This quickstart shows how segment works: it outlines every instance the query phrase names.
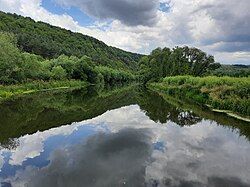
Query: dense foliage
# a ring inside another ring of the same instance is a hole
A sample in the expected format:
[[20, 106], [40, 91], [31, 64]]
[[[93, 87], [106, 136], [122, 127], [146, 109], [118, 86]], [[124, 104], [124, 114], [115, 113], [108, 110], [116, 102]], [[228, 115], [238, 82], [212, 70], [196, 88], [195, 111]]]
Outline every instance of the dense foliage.
[[112, 47], [108, 46], [104, 43], [94, 38], [78, 33], [74, 33], [68, 30], [53, 26], [46, 23], [36, 22], [30, 18], [27, 18], [14, 14], [5, 13], [0, 11], [0, 31], [2, 31], [14, 33], [17, 37], [17, 41], [18, 47], [24, 51], [42, 56], [42, 57], [51, 59], [52, 58], [56, 58], [61, 55], [75, 56], [80, 58], [85, 55], [90, 57], [93, 61], [99, 64], [116, 68], [128, 69], [126, 68], [135, 69], [136, 67], [136, 62], [140, 59], [141, 55], [124, 51], [117, 48]]
[[119, 70], [108, 68], [110, 67], [100, 66], [95, 67], [96, 71], [100, 73], [100, 75], [101, 81], [103, 77], [103, 79], [105, 83], [112, 84], [120, 83], [128, 81], [132, 81], [136, 79], [136, 78], [131, 72]]
[[203, 77], [181, 76], [177, 76], [173, 77], [168, 77], [164, 78], [163, 82], [150, 84], [153, 88], [157, 89], [162, 90], [171, 95], [176, 95], [182, 98], [188, 98], [202, 104], [206, 104], [211, 105], [214, 109], [230, 110], [245, 115], [250, 116], [250, 77], [243, 78], [227, 77], [217, 77], [213, 76]]
[[141, 80], [145, 82], [158, 80], [167, 76], [186, 75], [200, 76], [204, 74], [209, 70], [218, 68], [220, 65], [214, 62], [214, 57], [207, 54], [199, 49], [195, 48], [191, 48], [187, 47], [177, 47], [173, 49], [165, 48], [164, 49], [158, 48], [152, 51], [152, 53], [148, 56], [142, 57], [139, 63], [140, 69], [140, 74]]
[[83, 56], [80, 58], [73, 56], [67, 57], [69, 56], [61, 55], [54, 59], [48, 60], [44, 59], [40, 56], [21, 51], [17, 48], [16, 39], [14, 35], [9, 33], [0, 32], [0, 84], [11, 84], [24, 83], [34, 81], [66, 80], [79, 80], [93, 84], [104, 83], [104, 81], [117, 83], [118, 82], [125, 82], [133, 80], [135, 77], [131, 73], [121, 70], [115, 70], [111, 68], [105, 67], [96, 67], [92, 59], [86, 56]]

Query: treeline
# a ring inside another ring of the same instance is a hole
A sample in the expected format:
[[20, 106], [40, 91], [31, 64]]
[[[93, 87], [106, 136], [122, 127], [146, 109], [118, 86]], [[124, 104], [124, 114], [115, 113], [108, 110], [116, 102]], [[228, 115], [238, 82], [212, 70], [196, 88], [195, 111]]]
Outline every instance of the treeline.
[[172, 49], [166, 48], [158, 48], [152, 51], [150, 55], [142, 57], [139, 62], [140, 72], [139, 71], [141, 81], [145, 82], [152, 81], [156, 81], [166, 77], [166, 76], [187, 75], [199, 76], [203, 75], [209, 71], [220, 67], [221, 64], [215, 63], [213, 56], [207, 54], [199, 49], [195, 48], [190, 48], [186, 46], [184, 47], [177, 47]]
[[17, 42], [19, 49], [34, 54], [36, 54], [45, 58], [48, 59], [56, 58], [63, 54], [67, 56], [75, 56], [79, 58], [83, 56], [88, 56], [95, 62], [100, 65], [109, 66], [114, 68], [125, 69], [136, 69], [136, 64], [142, 55], [128, 52], [122, 50], [117, 48], [108, 46], [104, 43], [92, 37], [87, 36], [79, 33], [75, 33], [68, 30], [53, 26], [49, 24], [41, 22], [36, 22], [30, 18], [26, 18], [15, 14], [5, 13], [0, 11], [0, 31], [3, 31], [13, 33], [17, 36]]
[[4, 32], [0, 32], [0, 84], [6, 85], [11, 84], [23, 83], [35, 81], [65, 80], [79, 80], [87, 82], [94, 84], [103, 83], [117, 83], [130, 81], [136, 78], [130, 73], [125, 71], [119, 70], [115, 70], [111, 68], [105, 67], [98, 67], [92, 60], [92, 59], [86, 56], [79, 57], [62, 55], [54, 59], [45, 59], [42, 57], [37, 55], [24, 52], [17, 48], [17, 40], [14, 34]]
[[208, 74], [217, 76], [221, 77], [223, 76], [238, 77], [246, 77], [250, 76], [250, 66], [244, 65], [221, 65], [221, 67], [217, 69], [210, 72], [210, 73]]

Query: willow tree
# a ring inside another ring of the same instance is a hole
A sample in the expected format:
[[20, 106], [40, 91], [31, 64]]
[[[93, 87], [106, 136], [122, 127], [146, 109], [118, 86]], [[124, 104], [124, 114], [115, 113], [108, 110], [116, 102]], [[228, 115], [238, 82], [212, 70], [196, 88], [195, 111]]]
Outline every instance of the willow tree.
[[158, 80], [162, 78], [167, 76], [186, 75], [200, 76], [204, 75], [207, 71], [211, 69], [218, 68], [219, 66], [215, 61], [213, 56], [207, 54], [201, 50], [197, 48], [190, 48], [186, 46], [184, 47], [176, 47], [172, 49], [166, 48], [158, 48], [152, 51], [150, 55], [142, 57], [139, 63], [140, 70], [139, 72], [141, 79], [145, 82]]

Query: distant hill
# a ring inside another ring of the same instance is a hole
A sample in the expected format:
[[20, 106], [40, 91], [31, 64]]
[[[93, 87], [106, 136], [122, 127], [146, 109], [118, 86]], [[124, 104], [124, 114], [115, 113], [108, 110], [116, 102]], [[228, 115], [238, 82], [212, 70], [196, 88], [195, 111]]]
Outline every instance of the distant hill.
[[114, 68], [129, 69], [135, 69], [139, 60], [142, 55], [125, 51], [114, 47], [111, 47], [100, 41], [92, 37], [78, 33], [73, 32], [62, 28], [53, 26], [49, 24], [41, 22], [37, 22], [30, 18], [21, 16], [16, 14], [5, 13], [0, 11], [0, 31], [12, 32], [12, 33], [16, 34], [18, 46], [24, 51], [35, 54], [40, 55], [45, 58], [55, 58], [62, 54], [69, 56], [73, 55], [74, 56], [80, 57], [85, 55], [91, 57], [93, 61], [99, 64], [106, 65]]
[[250, 65], [236, 64], [235, 64], [231, 66], [234, 66], [232, 67], [239, 68], [250, 68]]
[[221, 67], [211, 72], [212, 75], [220, 76], [224, 76], [239, 77], [246, 77], [250, 76], [250, 66], [248, 65], [240, 65], [236, 64], [234, 65], [221, 65]]

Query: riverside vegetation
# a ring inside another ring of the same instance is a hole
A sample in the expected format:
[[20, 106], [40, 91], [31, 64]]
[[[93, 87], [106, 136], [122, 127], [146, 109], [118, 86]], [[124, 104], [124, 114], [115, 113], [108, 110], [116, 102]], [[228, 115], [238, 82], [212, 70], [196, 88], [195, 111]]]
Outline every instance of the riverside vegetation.
[[[238, 74], [239, 68], [228, 68], [232, 71], [227, 70], [223, 71], [224, 67], [217, 63], [214, 63], [213, 57], [207, 55], [199, 49], [184, 47], [182, 48], [178, 47], [171, 50], [168, 48], [161, 49], [159, 48], [153, 51], [149, 56], [143, 57], [140, 61], [141, 80], [147, 84], [149, 88], [163, 92], [176, 97], [190, 99], [198, 103], [207, 105], [214, 109], [226, 110], [223, 112], [232, 112], [246, 116], [249, 118], [250, 114], [250, 83], [249, 70], [247, 66], [243, 70], [245, 74], [240, 75], [245, 77], [238, 78], [234, 76]], [[218, 73], [220, 72], [221, 77], [215, 76], [210, 76]], [[232, 69], [236, 69], [233, 73]]]
[[148, 85], [149, 88], [177, 97], [184, 97], [192, 100], [198, 103], [208, 105], [215, 109], [229, 110], [242, 115], [249, 117], [250, 113], [249, 93], [250, 89], [249, 66], [227, 66], [216, 63], [213, 56], [209, 55], [197, 48], [183, 47], [176, 47], [172, 49], [166, 48], [158, 48], [152, 51], [150, 55], [144, 55], [128, 52], [109, 46], [94, 38], [53, 26], [14, 14], [7, 14], [0, 11], [0, 100], [8, 98], [14, 95], [24, 94], [42, 90], [77, 88], [86, 86], [92, 84], [100, 85], [109, 84], [118, 85], [122, 83], [137, 82]]
[[167, 77], [163, 79], [160, 83], [152, 83], [149, 85], [151, 88], [166, 92], [166, 93], [180, 98], [184, 98], [191, 99], [198, 103], [203, 104], [210, 106], [215, 109], [225, 110], [229, 110], [249, 117], [250, 115], [250, 79], [246, 77], [242, 78], [224, 77], [219, 77], [211, 76], [203, 77], [181, 76], [174, 77]]
[[72, 87], [85, 86], [88, 84], [102, 84], [105, 82], [111, 84], [116, 84], [135, 80], [135, 76], [128, 70], [116, 69], [106, 66], [96, 66], [90, 57], [84, 56], [80, 58], [73, 56], [60, 55], [59, 57], [52, 59], [45, 59], [40, 56], [21, 51], [17, 46], [17, 42], [14, 34], [4, 32], [0, 32], [0, 84], [3, 84], [0, 88], [0, 97], [5, 98], [17, 94], [26, 93], [32, 91], [44, 89], [48, 89], [62, 87]]

